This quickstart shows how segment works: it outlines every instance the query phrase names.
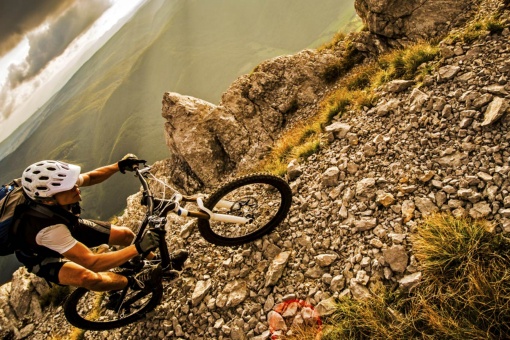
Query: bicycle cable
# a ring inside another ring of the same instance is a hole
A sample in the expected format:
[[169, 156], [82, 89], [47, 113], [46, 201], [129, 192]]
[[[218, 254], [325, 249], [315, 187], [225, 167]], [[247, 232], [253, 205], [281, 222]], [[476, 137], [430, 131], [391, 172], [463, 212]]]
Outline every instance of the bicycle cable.
[[166, 205], [165, 203], [166, 191], [165, 187], [166, 188], [170, 189], [174, 195], [180, 193], [171, 186], [151, 173], [150, 172], [148, 173], [151, 178], [151, 179], [160, 184], [164, 187], [163, 188], [161, 195], [162, 197], [157, 207], [154, 208], [157, 210], [162, 210], [172, 203], [170, 200], [166, 201]]

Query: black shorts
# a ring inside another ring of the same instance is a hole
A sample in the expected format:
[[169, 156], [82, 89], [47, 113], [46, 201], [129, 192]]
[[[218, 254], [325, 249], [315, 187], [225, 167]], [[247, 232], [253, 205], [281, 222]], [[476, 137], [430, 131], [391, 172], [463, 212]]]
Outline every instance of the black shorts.
[[[111, 224], [107, 222], [92, 220], [79, 219], [79, 223], [74, 229], [72, 233], [74, 238], [85, 245], [90, 248], [104, 244], [108, 244], [111, 228]], [[22, 252], [16, 254], [19, 261], [25, 265], [29, 271], [47, 280], [47, 281], [59, 284], [58, 274], [63, 265], [68, 261], [58, 257], [41, 257], [43, 256], [30, 257]]]

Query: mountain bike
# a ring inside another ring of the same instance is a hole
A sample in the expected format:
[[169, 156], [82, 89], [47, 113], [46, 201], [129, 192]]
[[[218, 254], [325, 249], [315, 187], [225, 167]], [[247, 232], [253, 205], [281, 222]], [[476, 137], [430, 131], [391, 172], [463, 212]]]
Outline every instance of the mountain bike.
[[[184, 217], [197, 218], [198, 229], [203, 238], [213, 244], [221, 246], [238, 246], [258, 239], [274, 230], [287, 216], [292, 202], [292, 192], [286, 181], [279, 177], [268, 174], [252, 174], [235, 179], [223, 185], [209, 196], [200, 194], [191, 196], [183, 195], [173, 189], [171, 197], [165, 198], [166, 189], [163, 190], [162, 197], [157, 198], [151, 190], [148, 179], [151, 179], [170, 187], [150, 173], [151, 167], [144, 164], [142, 168], [135, 167], [132, 169], [142, 185], [142, 203], [147, 209], [144, 219], [134, 232], [136, 236], [134, 243], [141, 238], [147, 228], [160, 235], [159, 252], [159, 260], [155, 261], [143, 259], [112, 270], [124, 275], [133, 275], [151, 266], [161, 266], [164, 273], [172, 269], [169, 250], [165, 240], [167, 217], [168, 212]], [[64, 312], [67, 319], [73, 326], [88, 330], [106, 330], [121, 327], [143, 318], [145, 314], [156, 308], [162, 300], [164, 275], [162, 279], [151, 291], [133, 290], [129, 286], [120, 291], [112, 292], [94, 292], [81, 287], [73, 291], [64, 303]], [[187, 209], [187, 202], [193, 202], [196, 206], [195, 210]]]

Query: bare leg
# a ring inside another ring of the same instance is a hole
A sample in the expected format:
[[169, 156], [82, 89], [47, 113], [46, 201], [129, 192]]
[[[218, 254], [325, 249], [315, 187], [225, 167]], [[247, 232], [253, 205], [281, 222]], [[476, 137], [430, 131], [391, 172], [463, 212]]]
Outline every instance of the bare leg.
[[127, 285], [128, 281], [126, 277], [112, 272], [106, 272], [96, 273], [85, 268], [73, 262], [66, 262], [60, 270], [58, 276], [60, 284], [81, 287], [95, 291], [101, 291], [118, 290], [123, 288]]

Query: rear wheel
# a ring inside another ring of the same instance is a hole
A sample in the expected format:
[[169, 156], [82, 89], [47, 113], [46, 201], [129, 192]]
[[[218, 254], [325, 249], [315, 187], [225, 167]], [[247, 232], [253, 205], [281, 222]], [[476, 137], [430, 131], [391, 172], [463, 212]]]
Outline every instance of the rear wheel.
[[159, 303], [162, 297], [163, 288], [161, 284], [149, 291], [136, 291], [129, 288], [123, 299], [120, 292], [97, 292], [88, 290], [84, 288], [78, 288], [69, 296], [64, 305], [64, 312], [68, 321], [75, 327], [87, 330], [109, 330], [127, 325], [142, 318], [148, 312], [154, 309]]
[[270, 174], [255, 174], [236, 179], [221, 187], [208, 198], [203, 205], [214, 213], [244, 217], [251, 221], [245, 224], [215, 221], [202, 219], [198, 220], [199, 231], [206, 240], [216, 245], [233, 246], [244, 244], [257, 239], [269, 233], [280, 223], [284, 220], [288, 213], [292, 202], [292, 193], [288, 183], [281, 178]]

